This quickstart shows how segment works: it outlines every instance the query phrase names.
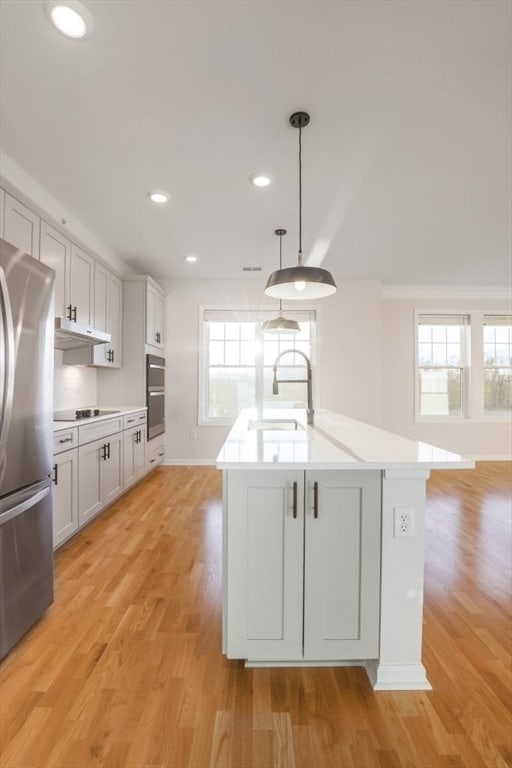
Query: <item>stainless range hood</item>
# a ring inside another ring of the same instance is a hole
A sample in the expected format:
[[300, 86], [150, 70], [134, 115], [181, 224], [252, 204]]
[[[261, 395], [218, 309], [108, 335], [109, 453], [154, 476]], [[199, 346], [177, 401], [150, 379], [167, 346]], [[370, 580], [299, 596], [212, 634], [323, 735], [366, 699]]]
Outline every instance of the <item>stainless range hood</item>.
[[94, 329], [90, 327], [63, 317], [55, 317], [55, 349], [62, 350], [67, 350], [76, 349], [84, 347], [90, 347], [97, 344], [111, 342], [111, 335], [105, 332]]

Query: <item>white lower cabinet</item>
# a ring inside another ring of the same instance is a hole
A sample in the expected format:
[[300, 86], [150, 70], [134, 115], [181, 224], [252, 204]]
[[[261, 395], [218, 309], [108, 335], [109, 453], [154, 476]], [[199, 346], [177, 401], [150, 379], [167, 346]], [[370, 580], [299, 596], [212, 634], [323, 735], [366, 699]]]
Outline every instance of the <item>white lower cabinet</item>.
[[79, 447], [79, 525], [81, 526], [101, 511], [104, 507], [112, 502], [123, 490], [123, 448], [122, 433], [118, 432]]
[[225, 504], [223, 646], [228, 657], [267, 662], [336, 661], [378, 658], [380, 552], [381, 476], [379, 471], [234, 470], [225, 472], [224, 500]]
[[124, 468], [124, 485], [126, 487], [134, 483], [144, 475], [146, 470], [145, 461], [146, 439], [146, 426], [145, 422], [142, 426], [134, 427], [125, 430], [123, 434]]
[[74, 448], [60, 453], [54, 457], [53, 478], [53, 545], [55, 549], [78, 530], [78, 448]]

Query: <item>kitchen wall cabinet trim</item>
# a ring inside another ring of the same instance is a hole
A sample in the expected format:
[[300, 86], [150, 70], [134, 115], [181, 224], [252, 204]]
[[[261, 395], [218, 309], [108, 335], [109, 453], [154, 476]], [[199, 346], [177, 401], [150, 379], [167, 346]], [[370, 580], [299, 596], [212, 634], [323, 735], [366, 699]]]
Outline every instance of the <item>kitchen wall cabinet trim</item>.
[[40, 221], [40, 217], [8, 193], [4, 191], [3, 220], [2, 238], [22, 251], [39, 260]]

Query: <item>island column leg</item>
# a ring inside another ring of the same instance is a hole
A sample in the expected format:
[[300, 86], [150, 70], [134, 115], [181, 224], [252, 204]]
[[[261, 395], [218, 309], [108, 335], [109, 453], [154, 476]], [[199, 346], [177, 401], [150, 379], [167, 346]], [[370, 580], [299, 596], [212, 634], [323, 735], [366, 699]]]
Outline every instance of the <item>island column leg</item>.
[[[384, 470], [382, 480], [381, 582], [380, 599], [380, 639], [379, 660], [366, 662], [367, 672], [374, 690], [431, 690], [421, 658], [424, 584], [424, 560], [426, 481], [430, 474], [429, 469], [405, 470]], [[400, 535], [395, 519], [403, 510], [412, 522], [412, 528], [407, 535]]]

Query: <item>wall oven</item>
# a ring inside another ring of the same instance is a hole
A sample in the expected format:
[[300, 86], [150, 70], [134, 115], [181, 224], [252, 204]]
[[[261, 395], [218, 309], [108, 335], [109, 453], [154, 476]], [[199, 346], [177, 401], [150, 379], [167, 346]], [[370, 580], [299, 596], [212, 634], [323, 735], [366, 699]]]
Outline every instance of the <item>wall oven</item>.
[[148, 354], [146, 357], [146, 393], [147, 415], [147, 439], [150, 440], [160, 434], [165, 433], [165, 358]]

